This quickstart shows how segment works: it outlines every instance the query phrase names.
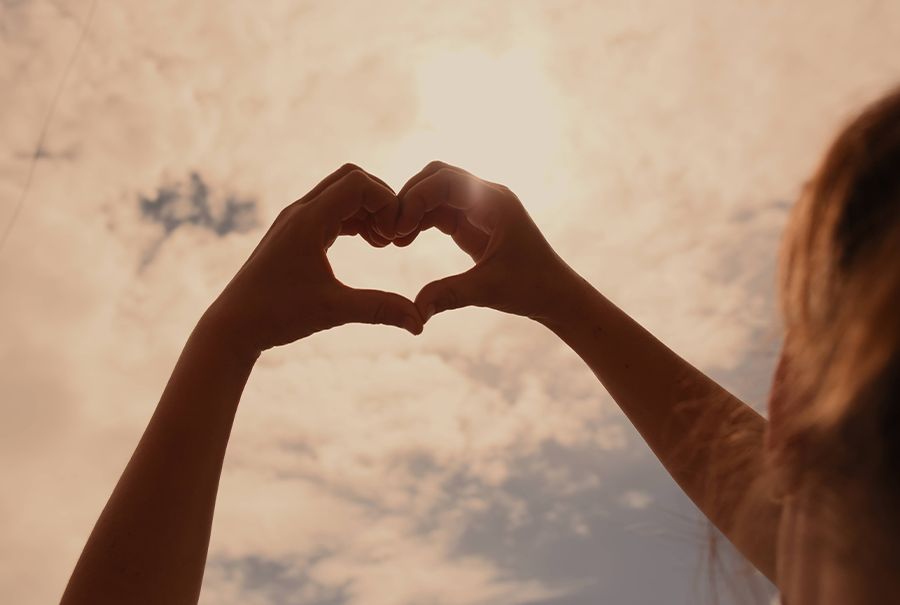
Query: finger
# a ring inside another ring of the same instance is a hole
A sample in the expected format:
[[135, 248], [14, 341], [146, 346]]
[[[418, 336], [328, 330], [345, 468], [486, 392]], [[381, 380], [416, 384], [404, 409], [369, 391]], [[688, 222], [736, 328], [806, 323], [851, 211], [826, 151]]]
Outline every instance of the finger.
[[393, 240], [394, 244], [399, 247], [409, 246], [421, 232], [431, 228], [436, 227], [445, 234], [450, 235], [459, 248], [465, 252], [477, 262], [483, 254], [490, 240], [490, 236], [472, 225], [461, 211], [445, 206], [440, 206], [426, 214], [413, 232], [407, 235]]
[[328, 208], [328, 213], [343, 220], [350, 218], [362, 211], [373, 214], [392, 206], [395, 210], [398, 206], [396, 197], [390, 188], [361, 169], [349, 171], [322, 192], [315, 201]]
[[396, 228], [397, 236], [402, 237], [410, 234], [418, 227], [428, 209], [425, 204], [426, 200], [421, 195], [405, 195], [402, 199], [398, 198], [399, 202], [399, 207]]
[[[309, 192], [298, 200], [288, 205], [281, 210], [267, 232], [263, 237], [256, 249], [252, 252], [248, 260], [252, 259], [256, 256], [258, 251], [279, 227], [289, 220], [296, 208], [316, 198], [330, 187], [342, 179], [351, 172], [363, 170], [354, 164], [347, 163], [329, 175], [318, 184]], [[337, 235], [343, 233], [343, 225], [340, 229], [332, 238], [330, 232], [326, 243], [326, 247], [330, 247]]]
[[[397, 195], [400, 205], [396, 230], [398, 236], [405, 238], [400, 246], [409, 245], [416, 236], [406, 239], [405, 236], [411, 234], [424, 215], [443, 203], [454, 205], [450, 189], [453, 179], [458, 183], [466, 183], [472, 189], [471, 193], [482, 193], [486, 196], [505, 187], [480, 179], [464, 169], [434, 160], [416, 175], [409, 179]], [[435, 195], [434, 187], [424, 187], [419, 184], [441, 174], [455, 173], [450, 180], [440, 183], [444, 187]], [[476, 221], [488, 223], [481, 228], [490, 228], [493, 221], [482, 221], [476, 217]], [[460, 194], [460, 188], [456, 187], [456, 193]], [[456, 208], [465, 209], [460, 206], [456, 204]], [[486, 214], [493, 214], [492, 210]]]
[[431, 224], [445, 234], [450, 235], [459, 248], [471, 257], [476, 263], [481, 258], [490, 241], [490, 235], [474, 227], [468, 220], [463, 212], [442, 205], [432, 211], [426, 224]]
[[394, 239], [393, 243], [400, 247], [405, 247], [412, 243], [421, 232], [436, 226], [436, 222], [440, 219], [440, 215], [443, 211], [452, 212], [457, 212], [455, 210], [443, 207], [439, 207], [429, 212], [425, 213], [413, 230], [407, 234]]
[[376, 247], [384, 247], [390, 244], [391, 240], [382, 236], [379, 232], [379, 229], [377, 225], [377, 220], [374, 215], [370, 215], [365, 222], [365, 232], [368, 237], [365, 239], [372, 245]]
[[407, 181], [397, 196], [400, 203], [397, 226], [397, 235], [402, 236], [410, 234], [419, 223], [424, 215], [439, 204], [440, 200], [436, 198], [425, 198], [420, 195], [407, 196], [407, 192], [420, 182], [440, 170], [453, 170], [465, 174], [470, 174], [463, 170], [440, 161], [432, 161], [424, 169]]
[[441, 161], [432, 161], [423, 168], [420, 172], [409, 179], [397, 195], [401, 199], [405, 194], [408, 191], [420, 181], [430, 176], [439, 170], [444, 169], [449, 169], [473, 176], [468, 172], [460, 168]]
[[439, 207], [432, 211], [425, 213], [411, 233], [395, 238], [392, 243], [399, 247], [405, 247], [411, 244], [417, 237], [420, 233], [436, 226], [439, 216], [444, 209], [450, 212], [457, 212], [453, 210]]
[[[397, 206], [391, 205], [378, 211], [373, 215], [366, 207], [361, 207], [354, 213], [354, 217], [361, 219], [371, 221], [371, 226], [375, 228], [376, 233], [374, 238], [366, 238], [372, 245], [376, 245], [371, 239], [378, 240], [377, 247], [382, 247], [390, 244], [390, 238], [395, 235], [399, 202]], [[393, 189], [381, 179], [365, 171], [362, 171], [369, 177], [390, 190], [393, 194]], [[361, 232], [366, 234], [366, 229]]]
[[383, 291], [358, 289], [342, 286], [336, 306], [342, 323], [360, 323], [390, 325], [405, 329], [414, 335], [421, 334], [424, 324], [415, 304], [406, 298], [397, 294]]
[[309, 192], [294, 203], [299, 204], [305, 203], [317, 197], [329, 187], [340, 180], [349, 173], [355, 171], [361, 171], [377, 182], [393, 192], [389, 185], [377, 177], [367, 172], [355, 164], [350, 163], [346, 163], [339, 168], [324, 179]]
[[381, 248], [386, 246], [392, 242], [387, 240], [376, 233], [371, 233], [371, 228], [367, 225], [365, 220], [362, 220], [352, 217], [342, 222], [339, 234], [341, 236], [353, 236], [358, 235], [373, 247]]
[[395, 193], [394, 192], [393, 188], [388, 185], [385, 181], [378, 177], [372, 174], [365, 171], [368, 176], [389, 190], [393, 193]]
[[481, 276], [484, 270], [481, 266], [476, 266], [466, 272], [432, 282], [423, 287], [416, 298], [415, 304], [425, 323], [435, 314], [443, 311], [470, 306], [484, 306], [485, 294]]
[[[399, 200], [397, 200], [393, 190], [386, 182], [376, 176], [364, 171], [367, 176], [386, 188], [394, 195], [394, 199], [390, 205], [381, 209], [374, 214], [375, 218], [375, 228], [378, 233], [379, 240], [383, 242], [379, 247], [385, 246], [389, 244], [391, 239], [396, 236], [396, 225], [399, 214]], [[364, 212], [367, 209], [363, 208]]]
[[362, 220], [352, 217], [342, 222], [339, 235], [346, 236], [363, 235], [364, 237], [367, 235], [364, 220]]
[[405, 236], [395, 238], [392, 242], [395, 246], [400, 247], [406, 247], [413, 243], [413, 242], [418, 236], [421, 231], [425, 229], [416, 229], [411, 233]]
[[327, 188], [316, 198], [308, 203], [313, 204], [323, 213], [327, 231], [326, 244], [330, 245], [339, 234], [343, 222], [357, 215], [360, 210], [364, 210], [371, 214], [375, 214], [375, 228], [383, 238], [388, 240], [393, 236], [398, 206], [397, 198], [390, 189], [361, 170], [351, 170]]
[[341, 223], [339, 235], [342, 236], [353, 236], [358, 235], [368, 242], [371, 243], [367, 225], [365, 220], [358, 219], [354, 217], [349, 218]]
[[313, 200], [332, 185], [340, 180], [349, 173], [355, 171], [363, 171], [360, 167], [351, 163], [346, 163], [326, 177], [311, 190], [291, 205], [300, 205]]
[[[359, 231], [352, 234], [361, 234], [364, 239], [372, 245], [378, 247], [384, 247], [385, 242], [390, 243], [390, 241], [378, 233], [376, 227], [375, 216], [362, 207], [356, 211], [352, 217], [343, 221], [343, 225], [351, 221], [359, 225]], [[375, 237], [372, 237], [373, 232]]]
[[471, 224], [487, 233], [493, 231], [504, 209], [503, 202], [504, 196], [499, 194], [499, 186], [485, 182], [467, 173], [451, 168], [440, 168], [419, 181], [402, 194], [402, 200], [421, 198], [426, 212], [440, 205], [445, 205], [463, 212]]
[[363, 238], [369, 245], [375, 248], [381, 248], [385, 247], [391, 243], [390, 241], [384, 239], [379, 236], [375, 236], [378, 238], [373, 238], [369, 231], [367, 227], [363, 226], [362, 230], [360, 231], [359, 236]]

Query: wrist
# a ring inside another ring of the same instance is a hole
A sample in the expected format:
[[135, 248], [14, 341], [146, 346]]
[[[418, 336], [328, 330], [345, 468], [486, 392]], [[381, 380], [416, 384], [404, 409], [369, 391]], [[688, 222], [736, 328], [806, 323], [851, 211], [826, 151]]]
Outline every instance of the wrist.
[[247, 337], [238, 320], [219, 306], [217, 302], [212, 304], [201, 317], [189, 338], [209, 350], [224, 355], [241, 364], [254, 364], [261, 354], [262, 350], [254, 344], [252, 339]]
[[534, 319], [552, 331], [557, 333], [583, 316], [585, 309], [589, 304], [591, 297], [596, 291], [593, 286], [567, 265], [562, 263], [563, 269], [555, 274], [549, 282], [553, 285], [548, 304], [542, 313]]

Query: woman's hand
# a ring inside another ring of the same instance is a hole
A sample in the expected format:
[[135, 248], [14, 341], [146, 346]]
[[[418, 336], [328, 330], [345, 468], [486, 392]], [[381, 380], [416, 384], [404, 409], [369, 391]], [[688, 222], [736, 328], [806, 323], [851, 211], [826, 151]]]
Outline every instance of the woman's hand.
[[375, 290], [356, 290], [337, 281], [325, 253], [339, 235], [359, 234], [376, 247], [387, 245], [394, 236], [399, 207], [398, 198], [386, 184], [353, 165], [347, 164], [328, 177], [307, 194], [281, 212], [252, 254], [207, 312], [202, 320], [243, 354], [254, 355], [272, 347], [286, 344], [320, 331], [351, 322], [392, 325], [404, 328], [414, 334], [421, 334], [423, 322], [414, 304], [401, 295]]
[[475, 261], [475, 266], [464, 273], [428, 283], [418, 294], [415, 303], [426, 322], [434, 313], [472, 305], [486, 307], [531, 318], [547, 324], [577, 305], [589, 287], [553, 250], [514, 193], [504, 186], [482, 180], [461, 169], [439, 162], [432, 162], [406, 184], [398, 195], [401, 207], [396, 229], [398, 236], [392, 242], [399, 246], [409, 245], [422, 230], [434, 227], [451, 236], [458, 246]]

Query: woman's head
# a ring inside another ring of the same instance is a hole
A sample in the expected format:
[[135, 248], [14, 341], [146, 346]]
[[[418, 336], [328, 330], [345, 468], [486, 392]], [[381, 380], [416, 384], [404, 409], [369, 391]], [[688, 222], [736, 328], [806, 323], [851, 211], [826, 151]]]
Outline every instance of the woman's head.
[[824, 162], [794, 209], [782, 245], [780, 275], [780, 294], [786, 334], [781, 373], [785, 387], [774, 394], [772, 436], [777, 458], [793, 479], [811, 480], [822, 486], [865, 485], [871, 492], [870, 505], [887, 512], [900, 500], [900, 89], [868, 108], [841, 133], [825, 157]]

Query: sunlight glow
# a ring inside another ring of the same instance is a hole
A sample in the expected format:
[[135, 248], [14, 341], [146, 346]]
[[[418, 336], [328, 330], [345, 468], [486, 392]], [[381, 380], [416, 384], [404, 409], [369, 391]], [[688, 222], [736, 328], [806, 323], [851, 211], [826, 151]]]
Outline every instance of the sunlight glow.
[[520, 47], [500, 55], [494, 55], [477, 48], [432, 53], [420, 63], [418, 71], [419, 107], [416, 129], [401, 143], [388, 167], [388, 178], [398, 175], [396, 182], [402, 182], [429, 161], [437, 159], [459, 166], [484, 179], [504, 184], [514, 191], [530, 210], [546, 210], [560, 194], [554, 176], [564, 128], [563, 100], [544, 71], [540, 55], [536, 47]]

